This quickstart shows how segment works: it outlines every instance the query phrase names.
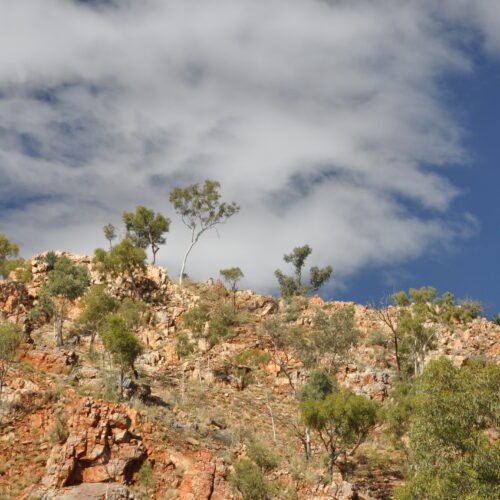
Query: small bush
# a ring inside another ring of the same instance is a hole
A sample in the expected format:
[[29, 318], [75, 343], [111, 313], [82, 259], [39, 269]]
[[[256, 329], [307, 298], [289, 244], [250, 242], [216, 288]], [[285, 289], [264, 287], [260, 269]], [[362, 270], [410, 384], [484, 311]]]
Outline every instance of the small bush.
[[254, 461], [256, 465], [260, 467], [262, 471], [266, 472], [276, 468], [279, 464], [279, 458], [268, 448], [263, 444], [259, 442], [254, 442], [249, 445], [248, 450], [248, 456]]
[[50, 434], [51, 440], [55, 443], [64, 443], [68, 437], [69, 433], [67, 426], [67, 417], [63, 414], [57, 414], [53, 427]]
[[468, 317], [473, 318], [481, 317], [484, 313], [484, 307], [482, 303], [478, 300], [468, 297], [458, 300], [458, 304]]
[[151, 464], [148, 460], [143, 463], [140, 469], [138, 475], [138, 479], [141, 485], [146, 488], [150, 488], [155, 485], [154, 471]]
[[236, 464], [234, 473], [230, 477], [230, 482], [241, 494], [244, 500], [268, 500], [272, 495], [272, 488], [265, 479], [263, 474], [257, 465], [248, 459], [244, 459]]
[[376, 329], [371, 332], [370, 337], [370, 343], [371, 345], [380, 346], [386, 348], [388, 344], [388, 338], [384, 331], [381, 329]]
[[177, 339], [176, 346], [176, 352], [180, 359], [181, 358], [185, 357], [194, 352], [194, 345], [190, 342], [189, 337], [185, 334], [180, 334]]

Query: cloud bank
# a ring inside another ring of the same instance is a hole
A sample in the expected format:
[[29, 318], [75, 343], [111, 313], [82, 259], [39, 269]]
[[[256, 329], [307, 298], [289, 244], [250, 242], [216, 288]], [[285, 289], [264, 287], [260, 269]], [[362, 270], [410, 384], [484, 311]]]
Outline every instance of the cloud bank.
[[273, 269], [283, 267], [282, 254], [306, 242], [314, 248], [310, 264], [333, 265], [339, 281], [364, 267], [404, 261], [453, 242], [471, 230], [475, 223], [471, 215], [453, 213], [452, 202], [460, 191], [447, 180], [447, 166], [468, 161], [460, 142], [464, 132], [447, 99], [443, 79], [451, 75], [474, 70], [469, 48], [474, 45], [492, 56], [500, 53], [499, 12], [495, 0], [446, 0], [438, 4], [430, 0], [268, 0], [262, 3], [251, 0], [162, 0], [128, 1], [0, 0], [0, 155], [0, 231], [20, 243], [26, 255], [54, 247], [86, 254], [105, 244], [101, 227], [109, 221], [119, 225], [121, 213], [141, 203], [174, 219], [167, 243], [157, 257], [175, 276], [189, 236], [167, 201], [170, 189], [209, 178], [221, 181], [224, 199], [238, 201], [242, 212], [201, 241], [189, 260], [187, 272], [198, 280], [216, 276], [222, 267], [240, 266], [246, 274], [244, 285], [268, 292], [274, 285]]

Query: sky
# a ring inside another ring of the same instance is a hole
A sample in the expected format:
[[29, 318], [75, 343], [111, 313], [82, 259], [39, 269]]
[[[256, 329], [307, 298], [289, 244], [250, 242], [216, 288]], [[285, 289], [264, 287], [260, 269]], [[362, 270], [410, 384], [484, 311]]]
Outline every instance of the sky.
[[106, 246], [101, 227], [110, 222], [121, 228], [121, 213], [142, 204], [173, 219], [166, 246], [158, 252], [158, 262], [176, 276], [190, 235], [167, 201], [171, 189], [210, 179], [220, 181], [223, 200], [238, 202], [241, 212], [202, 238], [190, 257], [186, 270], [192, 279], [216, 278], [220, 269], [239, 265], [246, 275], [241, 285], [263, 293], [277, 293], [274, 269], [288, 270], [282, 255], [307, 242], [314, 250], [306, 265], [334, 266], [333, 279], [320, 293], [334, 300], [376, 301], [394, 291], [427, 285], [483, 301], [489, 315], [500, 311], [499, 273], [500, 230], [498, 150], [500, 99], [500, 6], [497, 0], [272, 0], [257, 3], [253, 0], [91, 0], [0, 0], [0, 133], [0, 231], [20, 244], [24, 257], [52, 248], [91, 255], [96, 247]]

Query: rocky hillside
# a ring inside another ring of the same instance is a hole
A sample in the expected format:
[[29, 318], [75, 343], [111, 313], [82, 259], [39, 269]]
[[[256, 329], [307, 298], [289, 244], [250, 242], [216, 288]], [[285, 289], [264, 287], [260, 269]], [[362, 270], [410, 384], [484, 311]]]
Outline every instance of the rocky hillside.
[[[32, 282], [0, 281], [0, 313], [5, 319], [21, 326], [26, 334], [17, 361], [9, 366], [0, 403], [0, 498], [85, 499], [233, 499], [242, 498], [231, 478], [240, 460], [251, 455], [256, 443], [265, 445], [275, 463], [263, 469], [275, 498], [323, 499], [361, 499], [392, 498], [392, 488], [401, 482], [404, 472], [404, 457], [379, 425], [359, 449], [349, 466], [349, 476], [326, 475], [321, 442], [313, 439], [311, 459], [305, 461], [297, 403], [290, 386], [301, 387], [308, 371], [296, 357], [280, 351], [263, 333], [266, 323], [291, 313], [283, 300], [240, 290], [235, 294], [236, 316], [229, 335], [211, 343], [208, 330], [195, 337], [182, 318], [203, 302], [212, 311], [232, 304], [232, 294], [220, 283], [186, 283], [181, 289], [161, 267], [149, 266], [138, 283], [140, 299], [147, 305], [135, 333], [145, 350], [135, 363], [135, 372], [126, 373], [123, 398], [118, 398], [118, 377], [98, 335], [94, 344], [74, 326], [84, 307], [79, 299], [71, 305], [64, 323], [65, 346], [55, 347], [51, 319], [34, 321], [30, 311], [37, 305], [48, 268], [41, 255], [31, 259]], [[297, 299], [293, 305], [292, 324], [309, 329], [318, 310], [330, 315], [352, 305], [360, 337], [336, 371], [339, 384], [359, 394], [383, 402], [388, 398], [396, 380], [396, 359], [387, 346], [391, 333], [377, 312], [365, 306], [341, 302], [325, 302], [318, 295], [307, 300]], [[468, 323], [442, 327], [428, 359], [445, 355], [460, 365], [472, 357], [498, 362], [500, 327], [478, 317]], [[117, 279], [106, 282], [107, 292], [117, 299], [133, 296], [128, 281]], [[60, 253], [89, 268], [92, 285], [105, 282], [92, 266], [90, 257]], [[181, 356], [178, 343], [181, 338], [187, 338], [192, 351]], [[250, 363], [247, 353], [262, 353], [260, 363]]]

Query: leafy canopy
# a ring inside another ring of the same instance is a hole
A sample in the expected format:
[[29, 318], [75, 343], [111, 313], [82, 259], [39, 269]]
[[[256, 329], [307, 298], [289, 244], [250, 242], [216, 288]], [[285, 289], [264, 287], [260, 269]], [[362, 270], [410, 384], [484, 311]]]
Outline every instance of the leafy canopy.
[[19, 246], [8, 239], [4, 234], [0, 233], [0, 274], [4, 279], [7, 278], [9, 273], [12, 269], [6, 267], [6, 263], [9, 258], [14, 258], [18, 256], [19, 252]]
[[338, 463], [340, 456], [353, 455], [358, 447], [366, 438], [370, 430], [377, 424], [379, 403], [357, 395], [347, 390], [330, 393], [323, 399], [305, 399], [300, 405], [301, 417], [305, 425], [317, 432], [328, 456], [328, 466], [330, 474], [335, 464], [339, 466], [341, 473], [345, 475], [344, 464]]
[[226, 269], [220, 270], [220, 274], [224, 280], [230, 287], [232, 291], [236, 291], [237, 284], [244, 276], [242, 270], [238, 267], [233, 267]]
[[413, 407], [410, 418], [410, 440], [411, 474], [406, 484], [396, 492], [398, 500], [431, 500], [462, 499], [487, 500], [500, 497], [500, 445], [492, 439], [488, 431], [498, 424], [500, 405], [500, 367], [495, 364], [481, 364], [472, 362], [461, 367], [456, 366], [445, 357], [429, 363], [422, 376], [416, 380]]
[[126, 238], [114, 246], [108, 252], [101, 248], [96, 249], [94, 254], [93, 263], [96, 269], [103, 276], [109, 275], [113, 278], [121, 277], [130, 282], [134, 290], [137, 292], [137, 287], [136, 283], [138, 276], [146, 271], [146, 253], [143, 248], [135, 246], [130, 239]]
[[10, 322], [0, 322], [0, 397], [3, 388], [3, 384], [10, 364], [16, 359], [16, 353], [22, 339], [22, 331], [20, 327]]
[[62, 256], [57, 259], [53, 270], [49, 271], [48, 276], [48, 280], [44, 286], [50, 297], [65, 299], [69, 301], [73, 301], [82, 295], [87, 288], [89, 283], [89, 276], [87, 268], [82, 265], [75, 265], [67, 256]]
[[153, 264], [155, 264], [156, 254], [159, 250], [159, 246], [166, 243], [165, 233], [169, 231], [171, 220], [158, 213], [143, 206], [137, 206], [135, 212], [123, 212], [122, 219], [126, 228], [128, 238], [137, 246], [143, 248], [150, 246], [153, 254]]
[[102, 333], [103, 342], [106, 350], [112, 355], [113, 362], [119, 367], [122, 372], [127, 369], [132, 368], [134, 363], [138, 356], [142, 354], [143, 349], [140, 343], [128, 327], [123, 317], [118, 314], [108, 315], [105, 327]]
[[279, 269], [274, 272], [279, 284], [282, 296], [284, 297], [305, 296], [317, 290], [330, 279], [333, 269], [330, 265], [321, 269], [316, 266], [310, 267], [310, 285], [303, 285], [302, 280], [303, 269], [306, 260], [313, 251], [309, 245], [294, 248], [290, 254], [284, 255], [283, 260], [287, 263], [292, 264], [294, 271], [293, 276], [287, 276]]
[[185, 253], [181, 267], [179, 282], [182, 283], [186, 261], [189, 254], [203, 233], [219, 224], [223, 223], [230, 217], [239, 212], [240, 208], [234, 201], [229, 203], [220, 201], [221, 196], [219, 192], [220, 187], [220, 183], [215, 181], [206, 180], [201, 188], [199, 184], [193, 184], [185, 188], [175, 188], [170, 194], [169, 200], [173, 205], [176, 212], [180, 215], [183, 222], [191, 231], [191, 240]]
[[110, 247], [112, 246], [112, 242], [117, 236], [117, 232], [116, 228], [113, 224], [109, 223], [103, 227], [104, 237], [109, 241]]

